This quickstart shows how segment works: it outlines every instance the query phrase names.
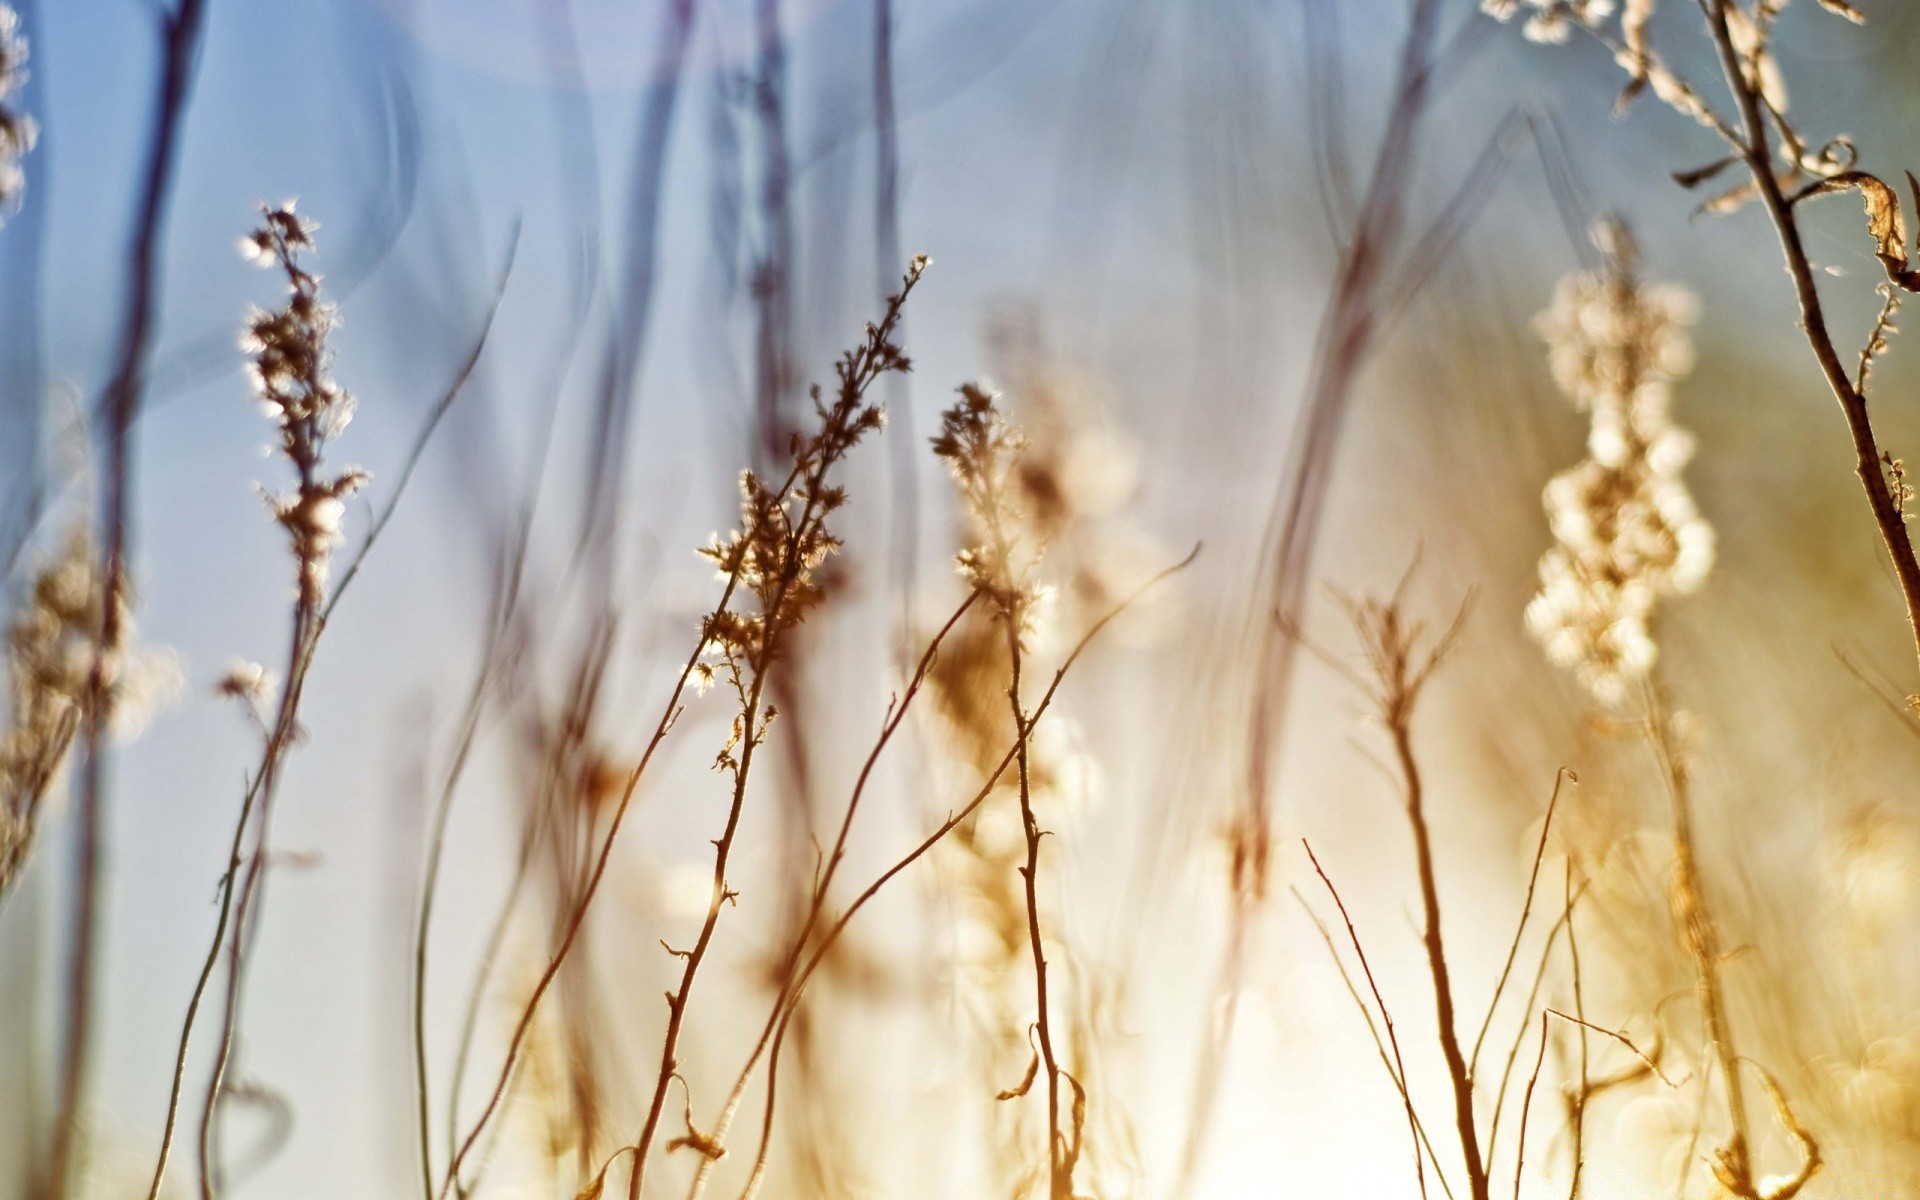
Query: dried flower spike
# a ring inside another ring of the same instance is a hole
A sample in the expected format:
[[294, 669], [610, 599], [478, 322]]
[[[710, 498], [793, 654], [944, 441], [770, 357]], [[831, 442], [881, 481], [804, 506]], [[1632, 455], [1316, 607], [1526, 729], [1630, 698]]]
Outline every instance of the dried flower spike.
[[297, 487], [292, 493], [268, 498], [277, 520], [287, 530], [300, 571], [300, 598], [305, 605], [317, 608], [324, 594], [330, 553], [341, 541], [345, 499], [369, 480], [366, 472], [350, 468], [328, 476], [322, 469], [323, 448], [343, 431], [354, 413], [354, 398], [331, 379], [331, 354], [326, 340], [339, 321], [334, 307], [319, 299], [320, 278], [300, 265], [301, 252], [312, 250], [314, 225], [297, 217], [292, 202], [263, 209], [263, 225], [241, 242], [242, 254], [263, 267], [281, 269], [290, 290], [285, 306], [273, 312], [255, 312], [248, 320], [241, 347], [252, 355], [250, 372], [258, 402], [280, 430], [280, 451], [296, 469]]

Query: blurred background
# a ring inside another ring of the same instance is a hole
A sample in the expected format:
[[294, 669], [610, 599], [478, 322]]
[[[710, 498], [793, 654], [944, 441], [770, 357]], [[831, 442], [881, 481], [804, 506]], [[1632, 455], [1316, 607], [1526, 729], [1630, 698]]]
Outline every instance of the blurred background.
[[[186, 1002], [214, 925], [217, 880], [259, 735], [214, 689], [235, 656], [272, 663], [284, 640], [294, 579], [258, 484], [285, 486], [250, 398], [239, 324], [277, 290], [234, 251], [259, 206], [296, 197], [338, 308], [335, 376], [360, 399], [357, 418], [329, 451], [373, 473], [350, 544], [401, 476], [413, 439], [486, 330], [484, 349], [316, 654], [273, 840], [280, 855], [260, 927], [230, 1118], [227, 1191], [312, 1198], [401, 1195], [418, 1187], [407, 998], [425, 827], [458, 753], [464, 711], [485, 695], [455, 793], [425, 998], [437, 1101], [582, 672], [598, 665], [572, 754], [590, 810], [644, 744], [717, 585], [695, 548], [737, 520], [736, 472], [775, 451], [909, 258], [931, 255], [902, 344], [914, 370], [878, 389], [890, 409], [843, 479], [850, 494], [829, 604], [805, 629], [791, 678], [798, 732], [780, 745], [730, 872], [741, 894], [682, 1046], [703, 1125], [739, 1067], [793, 894], [917, 652], [961, 594], [952, 559], [961, 530], [944, 470], [925, 450], [959, 384], [989, 378], [1070, 482], [1073, 531], [1054, 555], [1065, 602], [1056, 655], [1096, 611], [1199, 543], [1194, 565], [1088, 651], [1047, 720], [1065, 778], [1049, 814], [1050, 915], [1080, 1062], [1095, 1080], [1082, 1187], [1092, 1195], [1413, 1196], [1401, 1106], [1328, 953], [1288, 887], [1329, 912], [1298, 845], [1306, 836], [1350, 906], [1407, 1049], [1411, 1090], [1444, 1128], [1409, 844], [1365, 701], [1335, 670], [1303, 656], [1281, 712], [1256, 716], [1273, 525], [1370, 182], [1384, 171], [1402, 209], [1344, 421], [1313, 458], [1328, 473], [1300, 616], [1310, 641], [1340, 661], [1356, 647], [1328, 586], [1386, 592], [1418, 560], [1409, 605], [1443, 625], [1470, 592], [1474, 603], [1417, 723], [1457, 979], [1470, 1033], [1517, 917], [1556, 769], [1574, 769], [1542, 886], [1557, 914], [1560, 871], [1583, 862], [1600, 897], [1580, 927], [1590, 1020], [1654, 1039], [1685, 960], [1664, 921], [1659, 773], [1542, 656], [1520, 623], [1549, 535], [1539, 498], [1549, 477], [1583, 454], [1582, 416], [1553, 388], [1533, 322], [1558, 280], [1595, 262], [1586, 226], [1604, 211], [1632, 225], [1644, 272], [1695, 292], [1697, 368], [1676, 389], [1676, 420], [1697, 436], [1689, 485], [1719, 538], [1707, 583], [1661, 611], [1662, 664], [1677, 703], [1698, 722], [1709, 877], [1724, 896], [1737, 1019], [1803, 1112], [1833, 1133], [1813, 1195], [1907, 1195], [1920, 1120], [1910, 854], [1919, 853], [1912, 727], [1845, 664], [1915, 691], [1902, 609], [1852, 477], [1850, 449], [1795, 329], [1773, 234], [1758, 211], [1701, 217], [1672, 178], [1719, 148], [1648, 100], [1614, 116], [1619, 70], [1593, 45], [1535, 46], [1458, 0], [1444, 0], [1428, 90], [1406, 143], [1376, 163], [1396, 109], [1409, 0], [341, 0], [333, 5], [210, 2], [163, 229], [165, 273], [137, 428], [131, 567], [142, 642], [177, 655], [182, 686], [110, 760], [100, 981], [90, 1108], [93, 1191], [139, 1195], [149, 1178]], [[0, 231], [0, 486], [7, 517], [11, 603], [100, 489], [95, 411], [110, 376], [162, 60], [162, 4], [17, 0], [32, 78], [13, 99], [39, 121], [20, 208]], [[975, 875], [1016, 816], [928, 857], [847, 934], [814, 994], [770, 1195], [1006, 1195], [1012, 1089], [1028, 1056], [980, 979], [1007, 970]], [[690, 705], [640, 790], [488, 1178], [498, 1192], [569, 1197], [639, 1122], [683, 942], [704, 914], [725, 781], [706, 769], [726, 733], [724, 697]], [[0, 908], [0, 1196], [25, 1196], [46, 1148], [63, 1001], [73, 829], [57, 797], [25, 876]], [[1780, 56], [1802, 129], [1850, 135], [1889, 177], [1920, 158], [1919, 16], [1891, 0], [1864, 0], [1864, 31], [1801, 4], [1781, 17]], [[889, 754], [855, 838], [850, 881], [873, 876], [963, 803], [979, 782], [930, 708]], [[1630, 1196], [1711, 1182], [1685, 1145], [1695, 1098], [1645, 1079], [1594, 1102], [1586, 1192]], [[549, 873], [537, 864], [481, 1006], [477, 1061], [493, 1065], [551, 940]], [[1851, 200], [1807, 218], [1847, 346], [1872, 325], [1879, 268]], [[1248, 793], [1270, 789], [1272, 882], [1246, 919], [1231, 881]], [[1884, 357], [1877, 417], [1894, 451], [1920, 443], [1906, 345]], [[1540, 1100], [1528, 1171], [1564, 1180], [1563, 1104]], [[508, 668], [482, 670], [516, 547], [525, 553]], [[1677, 68], [1714, 80], [1695, 12], [1662, 11]], [[179, 1157], [168, 1194], [188, 1195], [192, 1156]], [[670, 1188], [692, 1168], [669, 1155], [657, 1178]], [[1527, 1033], [1504, 1009], [1491, 1046]]]

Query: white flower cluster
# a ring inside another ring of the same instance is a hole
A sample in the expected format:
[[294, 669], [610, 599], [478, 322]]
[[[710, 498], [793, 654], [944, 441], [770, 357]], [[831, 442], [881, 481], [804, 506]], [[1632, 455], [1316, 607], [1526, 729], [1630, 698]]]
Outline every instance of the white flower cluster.
[[0, 2], [0, 220], [17, 205], [24, 189], [25, 177], [19, 161], [34, 148], [39, 129], [31, 115], [19, 111], [6, 101], [27, 82], [28, 41], [20, 32], [20, 20], [16, 12], [6, 4]]
[[1693, 451], [1692, 438], [1671, 424], [1671, 384], [1691, 369], [1692, 351], [1686, 328], [1695, 320], [1696, 300], [1681, 288], [1639, 284], [1622, 253], [1604, 271], [1584, 272], [1564, 280], [1535, 326], [1550, 348], [1550, 365], [1556, 384], [1591, 421], [1587, 460], [1555, 477], [1545, 488], [1545, 506], [1556, 542], [1540, 562], [1541, 589], [1526, 609], [1526, 624], [1556, 664], [1572, 669], [1602, 703], [1618, 704], [1650, 668], [1658, 651], [1649, 626], [1658, 597], [1691, 591], [1705, 578], [1714, 558], [1714, 537], [1680, 478]]

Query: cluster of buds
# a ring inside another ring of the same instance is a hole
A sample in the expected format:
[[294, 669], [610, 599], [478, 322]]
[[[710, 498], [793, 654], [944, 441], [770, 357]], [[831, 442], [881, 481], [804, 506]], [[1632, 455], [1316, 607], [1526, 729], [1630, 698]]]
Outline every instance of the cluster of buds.
[[1714, 532], [1699, 514], [1680, 476], [1693, 448], [1691, 437], [1671, 424], [1671, 387], [1692, 365], [1687, 331], [1696, 303], [1682, 288], [1642, 284], [1634, 275], [1634, 250], [1624, 230], [1610, 224], [1602, 229], [1607, 266], [1564, 280], [1536, 326], [1549, 347], [1554, 382], [1591, 421], [1587, 460], [1555, 477], [1545, 489], [1545, 504], [1556, 543], [1540, 562], [1541, 589], [1526, 609], [1526, 624], [1557, 664], [1572, 669], [1600, 702], [1617, 705], [1649, 670], [1657, 654], [1650, 623], [1659, 597], [1691, 591], [1704, 579], [1714, 559]]
[[320, 277], [302, 267], [299, 256], [313, 248], [314, 225], [296, 216], [291, 203], [263, 209], [263, 225], [240, 242], [243, 255], [267, 269], [278, 268], [286, 278], [290, 295], [282, 309], [255, 312], [248, 320], [241, 347], [252, 356], [250, 372], [257, 400], [280, 430], [279, 450], [294, 467], [299, 481], [293, 493], [267, 497], [277, 520], [287, 530], [300, 570], [300, 599], [309, 608], [318, 606], [324, 595], [329, 557], [340, 541], [345, 498], [367, 482], [367, 473], [350, 468], [328, 476], [322, 469], [323, 448], [345, 428], [354, 412], [354, 398], [332, 380], [328, 336], [339, 321], [335, 309], [319, 299]]
[[0, 215], [10, 211], [19, 203], [26, 181], [19, 161], [32, 150], [37, 140], [38, 128], [32, 116], [13, 107], [9, 100], [27, 81], [28, 41], [20, 32], [20, 18], [10, 6], [0, 2]]

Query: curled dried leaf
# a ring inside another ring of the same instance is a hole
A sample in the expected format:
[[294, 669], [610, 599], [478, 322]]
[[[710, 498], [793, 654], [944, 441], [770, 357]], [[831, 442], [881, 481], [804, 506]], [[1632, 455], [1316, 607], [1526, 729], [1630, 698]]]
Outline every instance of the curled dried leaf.
[[686, 1133], [670, 1140], [667, 1144], [667, 1150], [690, 1149], [710, 1160], [717, 1160], [725, 1155], [724, 1147], [715, 1139], [689, 1126]]
[[[1855, 190], [1860, 192], [1867, 214], [1870, 235], [1876, 241], [1876, 255], [1882, 263], [1891, 282], [1906, 291], [1920, 292], [1920, 272], [1910, 268], [1905, 223], [1897, 194], [1891, 186], [1870, 173], [1856, 170], [1844, 172], [1812, 184], [1794, 198], [1796, 202], [1835, 192]], [[1916, 204], [1920, 206], [1920, 182], [1909, 172], [1907, 177], [1916, 197]]]
[[1766, 1069], [1753, 1064], [1760, 1075], [1763, 1085], [1774, 1105], [1777, 1116], [1782, 1126], [1801, 1145], [1802, 1163], [1793, 1174], [1785, 1176], [1771, 1176], [1756, 1182], [1756, 1191], [1762, 1200], [1792, 1200], [1820, 1170], [1824, 1162], [1818, 1142], [1799, 1120], [1774, 1076]]
[[1819, 0], [1821, 7], [1856, 24], [1865, 24], [1866, 20], [1865, 15], [1857, 8], [1846, 0]]
[[1020, 1083], [1014, 1088], [1001, 1091], [996, 1096], [997, 1101], [1005, 1101], [1024, 1097], [1031, 1089], [1036, 1079], [1040, 1063], [1040, 1056], [1035, 1051]]

